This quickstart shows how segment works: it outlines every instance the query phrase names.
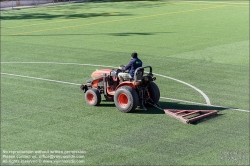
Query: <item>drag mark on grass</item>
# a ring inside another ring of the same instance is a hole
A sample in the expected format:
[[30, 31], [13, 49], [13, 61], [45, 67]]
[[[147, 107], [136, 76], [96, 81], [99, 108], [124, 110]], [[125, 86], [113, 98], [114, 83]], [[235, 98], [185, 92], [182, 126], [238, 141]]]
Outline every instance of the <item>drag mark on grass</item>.
[[0, 35], [3, 36], [15, 36], [29, 34], [43, 32], [58, 30], [60, 30], [72, 28], [82, 27], [86, 26], [99, 25], [103, 24], [119, 22], [126, 21], [141, 19], [148, 18], [164, 16], [168, 15], [177, 14], [185, 13], [190, 12], [194, 12], [199, 11], [212, 9], [217, 8], [221, 8], [228, 5], [212, 5], [214, 6], [203, 8], [194, 9], [188, 10], [180, 11], [165, 13], [160, 14], [156, 14], [144, 16], [133, 17], [121, 19], [105, 21], [101, 22], [95, 22], [87, 24], [82, 24], [71, 26], [59, 27], [47, 29], [38, 30], [34, 31], [23, 32], [21, 33], [12, 34]]

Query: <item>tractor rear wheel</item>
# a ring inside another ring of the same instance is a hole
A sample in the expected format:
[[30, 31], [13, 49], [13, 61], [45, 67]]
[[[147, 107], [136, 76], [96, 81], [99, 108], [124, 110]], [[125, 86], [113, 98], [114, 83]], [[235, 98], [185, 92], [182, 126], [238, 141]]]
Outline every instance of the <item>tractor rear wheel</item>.
[[156, 103], [158, 103], [160, 98], [160, 91], [158, 87], [154, 82], [150, 82], [149, 87], [150, 98]]
[[97, 89], [91, 88], [93, 89], [88, 89], [85, 94], [85, 99], [88, 104], [92, 106], [95, 106], [100, 105], [101, 100], [101, 96], [99, 91]]
[[114, 101], [116, 106], [118, 110], [125, 113], [132, 112], [135, 110], [139, 103], [139, 98], [137, 93], [134, 89], [129, 86], [124, 86], [119, 88], [118, 88], [115, 93], [114, 97]]

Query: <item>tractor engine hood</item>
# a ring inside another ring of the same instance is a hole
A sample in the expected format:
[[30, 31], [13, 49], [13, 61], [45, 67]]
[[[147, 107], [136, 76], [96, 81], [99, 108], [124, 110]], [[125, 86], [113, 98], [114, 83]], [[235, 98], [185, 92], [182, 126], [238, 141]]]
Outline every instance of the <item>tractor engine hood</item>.
[[102, 74], [110, 75], [110, 72], [113, 70], [109, 69], [100, 69], [102, 70], [98, 70], [94, 71], [91, 75], [91, 78], [94, 79], [97, 77], [104, 75]]

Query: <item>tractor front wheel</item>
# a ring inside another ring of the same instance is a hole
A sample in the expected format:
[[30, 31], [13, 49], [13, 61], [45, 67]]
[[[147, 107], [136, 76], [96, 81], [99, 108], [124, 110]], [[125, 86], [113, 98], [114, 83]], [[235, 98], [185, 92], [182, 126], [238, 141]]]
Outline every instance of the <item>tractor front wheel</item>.
[[101, 96], [99, 91], [97, 89], [91, 88], [93, 89], [88, 89], [85, 94], [85, 99], [88, 104], [92, 106], [95, 106], [100, 105], [101, 100]]
[[129, 86], [124, 86], [119, 88], [118, 88], [115, 93], [114, 97], [114, 101], [116, 106], [118, 110], [125, 113], [132, 112], [135, 110], [139, 103], [139, 99], [138, 95], [134, 89]]

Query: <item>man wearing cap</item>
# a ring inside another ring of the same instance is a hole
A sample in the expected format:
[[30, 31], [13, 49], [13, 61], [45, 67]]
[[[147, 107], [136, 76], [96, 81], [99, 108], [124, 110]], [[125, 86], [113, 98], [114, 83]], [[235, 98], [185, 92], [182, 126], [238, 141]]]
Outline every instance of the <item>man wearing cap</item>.
[[123, 71], [121, 72], [126, 72], [124, 71], [129, 70], [129, 75], [126, 74], [128, 73], [120, 73], [119, 72], [118, 77], [122, 79], [123, 78], [127, 78], [125, 79], [132, 78], [134, 77], [134, 73], [135, 71], [138, 67], [142, 67], [142, 61], [138, 58], [138, 54], [135, 52], [131, 54], [131, 59], [129, 63], [125, 66], [120, 66], [119, 69]]

